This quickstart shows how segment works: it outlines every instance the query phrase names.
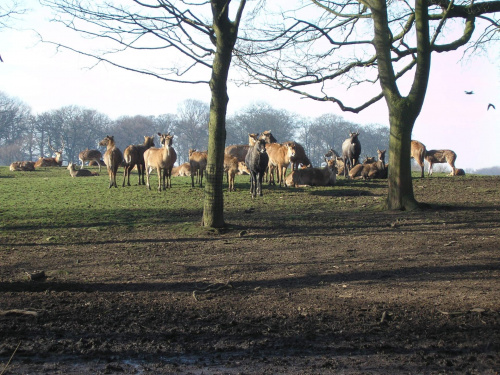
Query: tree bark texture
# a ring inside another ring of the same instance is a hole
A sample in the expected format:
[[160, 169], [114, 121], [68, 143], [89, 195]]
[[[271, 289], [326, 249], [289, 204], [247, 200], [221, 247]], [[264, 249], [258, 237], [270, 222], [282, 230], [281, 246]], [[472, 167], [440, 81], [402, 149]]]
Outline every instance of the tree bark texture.
[[[225, 226], [223, 211], [223, 192], [222, 188], [224, 155], [226, 132], [225, 126], [227, 109], [229, 99], [227, 93], [227, 81], [233, 50], [237, 37], [239, 19], [231, 23], [228, 12], [229, 1], [212, 0], [213, 26], [215, 34], [215, 42], [216, 50], [213, 62], [212, 74], [210, 82], [211, 95], [209, 128], [208, 152], [202, 225], [206, 227], [221, 228]], [[243, 8], [244, 3], [240, 7], [240, 12]]]
[[373, 15], [375, 36], [373, 42], [377, 53], [380, 81], [383, 93], [389, 109], [390, 131], [388, 187], [388, 194], [386, 205], [388, 209], [409, 210], [417, 208], [418, 204], [414, 197], [410, 161], [411, 139], [412, 130], [416, 120], [422, 108], [428, 83], [430, 68], [430, 57], [431, 53], [429, 36], [428, 9], [427, 0], [417, 0], [415, 5], [417, 38], [417, 58], [416, 71], [410, 92], [407, 97], [402, 97], [397, 87], [394, 70], [390, 57], [392, 40], [388, 24], [387, 5], [385, 0], [373, 0], [369, 2]]

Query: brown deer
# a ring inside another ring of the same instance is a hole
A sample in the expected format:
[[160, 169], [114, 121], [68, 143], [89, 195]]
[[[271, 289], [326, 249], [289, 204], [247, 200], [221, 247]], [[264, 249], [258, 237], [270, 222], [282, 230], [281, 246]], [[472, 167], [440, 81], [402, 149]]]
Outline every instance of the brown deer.
[[95, 176], [99, 176], [99, 174], [86, 169], [81, 169], [77, 170], [75, 164], [71, 162], [68, 165], [67, 169], [69, 170], [71, 177], [82, 177]]
[[[146, 184], [151, 191], [150, 181], [149, 183], [150, 168], [158, 170], [157, 171], [159, 181], [158, 186], [158, 191], [162, 191], [162, 180], [163, 182], [163, 191], [167, 188], [171, 187], [171, 178], [173, 166], [177, 159], [177, 155], [173, 147], [171, 147], [173, 138], [174, 136], [169, 133], [165, 134], [158, 133], [160, 138], [160, 142], [163, 147], [159, 148], [152, 147], [146, 150], [144, 156], [146, 175]], [[163, 180], [162, 177], [162, 171], [163, 173]]]
[[388, 170], [387, 171], [387, 166], [385, 163], [385, 156], [386, 150], [381, 150], [377, 149], [378, 158], [377, 162], [372, 163], [367, 173], [362, 175], [363, 178], [367, 178], [382, 179], [387, 178]]
[[234, 183], [235, 177], [239, 170], [239, 163], [240, 163], [236, 157], [229, 155], [225, 154], [224, 157], [224, 171], [225, 171], [227, 175], [228, 185], [228, 192], [235, 191]]
[[35, 168], [44, 167], [60, 167], [62, 164], [62, 155], [64, 148], [64, 142], [62, 142], [61, 149], [59, 150], [54, 149], [51, 144], [50, 139], [51, 138], [48, 138], [48, 142], [49, 148], [53, 151], [56, 156], [54, 157], [40, 157], [35, 163]]
[[246, 155], [250, 147], [253, 146], [258, 138], [258, 133], [249, 133], [249, 141], [248, 145], [231, 145], [226, 147], [225, 150], [225, 154], [227, 154], [233, 156], [237, 158], [239, 162], [244, 162], [245, 160]]
[[290, 159], [295, 155], [295, 142], [289, 142], [283, 145], [276, 143], [266, 143], [266, 149], [269, 159], [269, 163], [270, 179], [269, 184], [274, 184], [274, 176], [272, 171], [275, 166], [277, 169], [277, 179], [280, 186], [285, 183], [286, 171], [290, 163]]
[[415, 140], [411, 140], [411, 158], [413, 158], [420, 167], [421, 169], [421, 178], [424, 178], [424, 159], [426, 155], [426, 149], [425, 145], [420, 142]]
[[173, 167], [172, 172], [172, 176], [182, 176], [180, 177], [186, 176], [190, 176], [191, 174], [191, 170], [190, 163], [188, 162], [186, 162], [177, 167]]
[[104, 139], [99, 142], [99, 146], [106, 146], [107, 149], [104, 155], [104, 161], [107, 167], [108, 174], [110, 179], [109, 188], [113, 186], [117, 189], [116, 179], [116, 175], [118, 168], [121, 164], [123, 160], [123, 155], [121, 151], [117, 148], [115, 144], [114, 137], [107, 135]]
[[197, 151], [193, 149], [189, 149], [189, 161], [191, 169], [192, 188], [195, 186], [194, 179], [196, 175], [197, 184], [199, 180], [199, 186], [202, 187], [203, 174], [206, 169], [207, 163], [207, 152]]
[[10, 171], [34, 171], [35, 169], [35, 162], [31, 161], [18, 161], [20, 162], [15, 162], [11, 163], [10, 167]]
[[141, 176], [142, 178], [142, 185], [145, 185], [144, 174], [145, 176], [145, 169], [144, 152], [148, 149], [154, 146], [154, 138], [149, 136], [144, 136], [144, 143], [141, 145], [130, 145], [125, 149], [124, 154], [124, 160], [125, 164], [124, 171], [124, 175], [122, 187], [124, 187], [126, 178], [128, 186], [130, 186], [130, 173], [135, 166], [137, 166], [138, 174], [139, 178], [138, 185], [141, 185]]
[[98, 164], [99, 168], [99, 173], [101, 170], [101, 161], [102, 155], [100, 151], [99, 150], [91, 149], [90, 151], [87, 147], [87, 149], [80, 152], [79, 155], [79, 161], [81, 162], [81, 166], [83, 169], [85, 161], [86, 163], [87, 161], [89, 166], [90, 166], [92, 161]]
[[452, 176], [456, 175], [455, 161], [457, 156], [455, 152], [451, 150], [428, 150], [425, 156], [425, 160], [429, 163], [429, 167], [428, 176], [432, 175], [432, 170], [433, 164], [438, 163], [448, 163], [452, 169], [450, 175]]
[[336, 181], [336, 158], [329, 159], [329, 160], [325, 158], [326, 166], [322, 168], [307, 168], [295, 170], [291, 174], [287, 176], [286, 181], [287, 186], [295, 187], [316, 186], [330, 186], [335, 185]]

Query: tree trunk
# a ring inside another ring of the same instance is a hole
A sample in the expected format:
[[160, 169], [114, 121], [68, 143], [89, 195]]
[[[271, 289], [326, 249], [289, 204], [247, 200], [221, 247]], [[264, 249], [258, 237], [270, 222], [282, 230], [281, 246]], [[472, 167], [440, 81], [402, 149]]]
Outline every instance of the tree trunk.
[[417, 45], [416, 70], [410, 93], [407, 97], [401, 96], [397, 84], [391, 59], [392, 35], [388, 26], [387, 5], [386, 0], [370, 0], [369, 4], [373, 14], [374, 28], [374, 46], [377, 53], [379, 74], [381, 87], [389, 109], [390, 131], [388, 185], [388, 194], [386, 205], [388, 209], [411, 210], [420, 206], [414, 197], [411, 173], [410, 155], [411, 147], [411, 135], [414, 124], [422, 108], [427, 87], [430, 69], [430, 58], [428, 13], [428, 5], [427, 0], [415, 0]]
[[211, 94], [208, 149], [203, 217], [202, 225], [206, 227], [221, 228], [225, 226], [223, 211], [223, 192], [222, 188], [223, 176], [224, 153], [226, 134], [225, 125], [228, 101], [227, 88], [227, 81], [234, 45], [236, 41], [240, 17], [246, 1], [240, 3], [237, 19], [234, 23], [229, 20], [229, 0], [212, 0], [213, 26], [215, 37], [214, 41], [216, 48], [210, 83]]
[[[394, 109], [393, 105], [393, 109], [390, 114], [390, 129], [389, 152], [388, 189], [388, 194], [386, 202], [386, 208], [393, 210], [411, 210], [417, 208], [418, 204], [414, 197], [411, 173], [411, 162], [410, 158], [411, 150], [411, 135], [415, 119], [413, 116], [408, 116], [409, 109]], [[406, 102], [405, 98], [400, 101]]]

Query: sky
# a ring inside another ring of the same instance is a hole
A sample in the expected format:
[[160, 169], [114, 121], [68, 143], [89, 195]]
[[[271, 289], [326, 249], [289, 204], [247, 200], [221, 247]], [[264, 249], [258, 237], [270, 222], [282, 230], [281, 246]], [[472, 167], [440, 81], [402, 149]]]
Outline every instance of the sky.
[[[71, 105], [98, 110], [114, 119], [121, 116], [154, 115], [177, 112], [178, 105], [189, 98], [209, 103], [211, 94], [207, 85], [184, 85], [165, 82], [155, 78], [124, 71], [108, 65], [100, 64], [92, 68], [93, 60], [67, 51], [57, 52], [52, 45], [39, 42], [37, 35], [31, 30], [59, 35], [66, 35], [63, 30], [48, 22], [49, 14], [39, 9], [18, 18], [13, 29], [0, 29], [0, 55], [4, 61], [0, 65], [0, 90], [9, 96], [18, 98], [31, 107], [34, 114], [52, 110]], [[461, 60], [462, 52], [433, 55], [429, 86], [422, 111], [414, 126], [412, 137], [424, 143], [428, 149], [451, 149], [457, 153], [456, 167], [471, 170], [500, 165], [500, 47], [497, 43], [491, 48], [486, 56]], [[333, 113], [355, 123], [389, 125], [387, 106], [383, 100], [358, 114], [344, 113], [336, 105], [301, 98], [295, 94], [280, 92], [261, 86], [241, 87], [229, 82], [229, 115], [256, 102], [265, 101], [277, 109], [283, 109], [301, 116], [314, 118], [327, 113]], [[489, 103], [494, 104], [497, 109], [486, 110]], [[466, 91], [474, 91], [474, 95], [465, 95]], [[355, 101], [346, 105], [357, 105]], [[30, 0], [26, 4], [36, 4]]]

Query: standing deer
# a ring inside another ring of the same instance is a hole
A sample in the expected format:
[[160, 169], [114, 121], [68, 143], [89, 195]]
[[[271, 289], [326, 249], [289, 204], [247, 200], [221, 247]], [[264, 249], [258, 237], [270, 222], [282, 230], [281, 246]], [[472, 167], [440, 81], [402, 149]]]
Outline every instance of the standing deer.
[[135, 166], [137, 166], [138, 174], [139, 178], [138, 185], [141, 185], [141, 176], [142, 178], [142, 185], [145, 185], [144, 174], [145, 176], [145, 169], [144, 152], [148, 149], [154, 146], [154, 138], [149, 136], [144, 136], [144, 143], [141, 145], [130, 145], [125, 149], [124, 154], [124, 162], [125, 162], [123, 183], [122, 185], [124, 188], [126, 177], [128, 186], [130, 186], [130, 173]]
[[428, 176], [432, 175], [432, 170], [433, 164], [438, 163], [448, 163], [452, 169], [450, 175], [457, 175], [455, 164], [456, 157], [457, 157], [455, 152], [451, 150], [428, 150], [425, 156], [425, 160], [429, 163], [429, 167]]
[[113, 186], [117, 189], [116, 179], [116, 175], [118, 168], [121, 164], [123, 160], [123, 155], [121, 151], [117, 148], [115, 144], [114, 137], [107, 135], [104, 139], [99, 142], [99, 146], [106, 146], [107, 149], [104, 155], [104, 161], [106, 165], [110, 181], [109, 188]]
[[43, 167], [57, 167], [62, 165], [62, 155], [64, 148], [64, 142], [62, 142], [61, 149], [59, 150], [54, 149], [51, 144], [50, 139], [51, 138], [48, 138], [48, 142], [49, 148], [53, 151], [56, 156], [54, 157], [41, 157], [35, 162], [35, 166], [36, 168]]
[[249, 141], [248, 145], [231, 145], [226, 147], [225, 150], [225, 154], [236, 157], [237, 158], [239, 162], [244, 162], [247, 153], [250, 147], [254, 145], [254, 144], [258, 138], [258, 133], [249, 133]]
[[358, 160], [361, 153], [361, 145], [359, 141], [358, 137], [360, 133], [358, 132], [350, 132], [349, 137], [343, 142], [342, 147], [342, 157], [344, 164], [344, 177], [347, 177], [351, 168], [358, 164]]
[[411, 140], [411, 158], [413, 158], [420, 167], [421, 169], [421, 178], [424, 178], [424, 159], [426, 155], [426, 149], [425, 145], [420, 142], [415, 140]]
[[192, 187], [196, 186], [195, 185], [194, 180], [196, 174], [197, 183], [199, 178], [199, 184], [201, 188], [202, 186], [203, 174], [206, 169], [207, 163], [207, 152], [203, 152], [194, 150], [195, 149], [189, 149], [189, 160], [191, 171]]
[[93, 149], [91, 150], [87, 149], [80, 152], [79, 155], [79, 160], [81, 163], [81, 167], [83, 168], [85, 162], [89, 162], [89, 166], [91, 165], [90, 162], [94, 161], [98, 164], [99, 168], [99, 173], [101, 170], [101, 166], [100, 162], [102, 157], [101, 151]]
[[[162, 183], [163, 182], [163, 190], [167, 187], [171, 187], [171, 177], [173, 166], [177, 159], [177, 154], [171, 145], [174, 136], [169, 133], [165, 134], [157, 133], [160, 137], [160, 142], [163, 147], [161, 148], [156, 148], [152, 147], [146, 150], [144, 154], [146, 177], [146, 184], [151, 191], [150, 181], [149, 183], [150, 168], [157, 169], [158, 178], [159, 180], [158, 191], [161, 191]], [[162, 179], [162, 170], [163, 172], [163, 180]], [[165, 180], [167, 181], [165, 186]]]
[[273, 169], [277, 167], [276, 172], [278, 182], [280, 186], [285, 183], [286, 171], [290, 162], [291, 158], [295, 155], [295, 142], [289, 142], [285, 144], [271, 143], [266, 143], [266, 151], [268, 155], [268, 166], [270, 173], [270, 177], [269, 184], [275, 184], [274, 180]]
[[250, 190], [252, 198], [256, 198], [256, 195], [262, 196], [262, 181], [264, 174], [269, 162], [269, 157], [266, 151], [266, 144], [263, 139], [259, 139], [254, 145], [248, 152], [245, 159], [245, 163], [250, 171], [250, 176], [251, 188]]

